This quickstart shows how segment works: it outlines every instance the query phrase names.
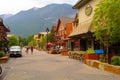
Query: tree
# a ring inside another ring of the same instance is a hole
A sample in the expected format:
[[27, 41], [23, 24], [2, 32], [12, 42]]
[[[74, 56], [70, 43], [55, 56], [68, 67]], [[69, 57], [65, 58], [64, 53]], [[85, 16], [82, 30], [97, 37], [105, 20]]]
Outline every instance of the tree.
[[46, 36], [42, 37], [42, 39], [40, 41], [40, 47], [43, 48], [44, 48], [44, 46], [47, 41], [47, 36]]
[[24, 37], [19, 37], [19, 45], [22, 46], [27, 46], [28, 44], [28, 39]]
[[48, 35], [48, 39], [49, 41], [54, 43], [55, 41], [55, 34], [54, 36], [55, 33], [53, 29], [51, 29], [50, 33]]
[[98, 4], [96, 10], [95, 8], [95, 12], [92, 23], [93, 27], [93, 29], [95, 32], [95, 34], [94, 34], [97, 40], [101, 40], [99, 41], [102, 42], [106, 48], [106, 52], [108, 55], [108, 48], [110, 43], [118, 43], [120, 40], [120, 31], [119, 33], [120, 29], [120, 19], [119, 21], [120, 17], [120, 4], [119, 6], [120, 0], [100, 0], [100, 2]]
[[17, 46], [18, 44], [18, 40], [16, 36], [13, 36], [9, 38], [9, 46]]
[[29, 42], [28, 41], [28, 46], [36, 46], [36, 42], [37, 41], [33, 40]]

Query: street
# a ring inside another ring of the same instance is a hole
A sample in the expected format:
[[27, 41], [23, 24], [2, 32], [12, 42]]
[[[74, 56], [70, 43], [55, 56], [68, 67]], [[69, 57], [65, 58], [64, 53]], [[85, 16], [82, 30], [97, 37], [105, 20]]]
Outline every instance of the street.
[[0, 80], [120, 80], [120, 76], [115, 74], [114, 74], [104, 71], [94, 68], [88, 66], [82, 62], [78, 60], [71, 59], [66, 56], [62, 56], [59, 54], [48, 54], [44, 51], [40, 51], [34, 50], [33, 55], [32, 53], [31, 55], [29, 50], [29, 54], [26, 54], [23, 48], [23, 57], [19, 58], [10, 58], [10, 59], [7, 63], [3, 64], [2, 64], [4, 72], [3, 73]]

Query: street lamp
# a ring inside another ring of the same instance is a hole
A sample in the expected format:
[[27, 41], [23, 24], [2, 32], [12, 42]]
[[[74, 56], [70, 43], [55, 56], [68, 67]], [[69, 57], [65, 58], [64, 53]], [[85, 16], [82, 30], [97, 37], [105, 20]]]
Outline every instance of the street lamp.
[[49, 28], [47, 26], [46, 30], [47, 34], [47, 51], [48, 49], [48, 36]]

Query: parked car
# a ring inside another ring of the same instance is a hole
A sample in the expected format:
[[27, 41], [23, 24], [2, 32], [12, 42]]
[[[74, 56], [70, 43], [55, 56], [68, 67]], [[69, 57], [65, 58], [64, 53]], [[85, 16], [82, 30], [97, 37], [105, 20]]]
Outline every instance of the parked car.
[[11, 46], [10, 49], [10, 53], [9, 51], [10, 57], [22, 57], [22, 50], [20, 46]]

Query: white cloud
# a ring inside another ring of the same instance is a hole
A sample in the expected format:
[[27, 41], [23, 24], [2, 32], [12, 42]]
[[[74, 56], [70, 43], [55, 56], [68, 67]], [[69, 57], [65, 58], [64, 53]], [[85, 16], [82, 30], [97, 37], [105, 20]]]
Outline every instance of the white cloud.
[[49, 4], [54, 3], [61, 3], [59, 4], [63, 3], [74, 4], [78, 1], [76, 0], [0, 0], [0, 14], [9, 13], [15, 14], [16, 13], [22, 10], [26, 10], [31, 8], [34, 7], [42, 7]]

